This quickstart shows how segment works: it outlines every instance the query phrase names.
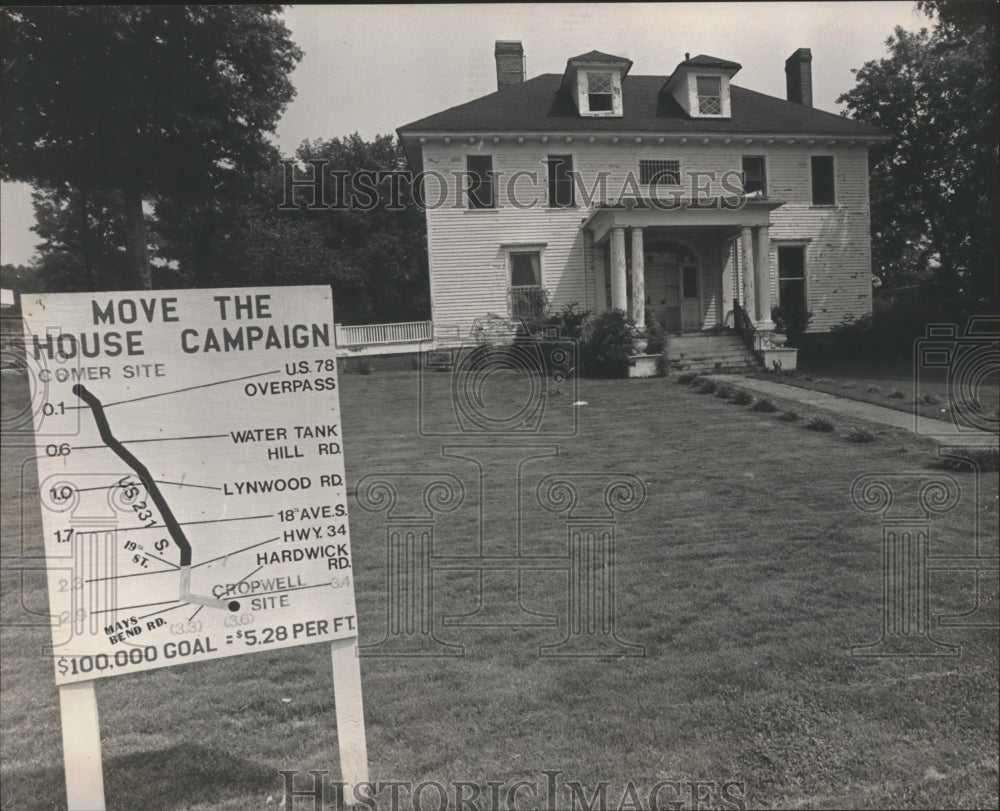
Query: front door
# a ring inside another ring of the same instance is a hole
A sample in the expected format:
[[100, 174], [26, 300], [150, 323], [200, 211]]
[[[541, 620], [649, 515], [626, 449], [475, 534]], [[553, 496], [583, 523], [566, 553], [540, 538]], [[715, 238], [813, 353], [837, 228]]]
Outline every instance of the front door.
[[699, 330], [701, 326], [699, 283], [699, 269], [693, 253], [679, 246], [670, 245], [662, 249], [653, 249], [646, 254], [646, 304], [652, 315], [665, 331]]
[[679, 267], [681, 294], [681, 329], [686, 330], [697, 330], [701, 327], [699, 271], [697, 264], [684, 264]]
[[654, 263], [646, 265], [646, 283], [647, 305], [653, 317], [664, 331], [681, 331], [680, 283], [676, 264]]

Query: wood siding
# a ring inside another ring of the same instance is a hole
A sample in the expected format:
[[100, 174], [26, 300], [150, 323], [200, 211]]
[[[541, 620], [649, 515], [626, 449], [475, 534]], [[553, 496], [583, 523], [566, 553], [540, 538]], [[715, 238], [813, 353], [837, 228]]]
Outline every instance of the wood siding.
[[[786, 202], [771, 214], [770, 276], [773, 295], [777, 295], [777, 244], [796, 240], [807, 244], [806, 296], [814, 316], [810, 331], [826, 331], [849, 315], [858, 316], [871, 311], [867, 150], [863, 147], [767, 144], [764, 139], [703, 144], [696, 137], [681, 145], [677, 139], [636, 144], [626, 137], [619, 144], [589, 143], [584, 135], [570, 141], [555, 137], [543, 145], [536, 136], [519, 145], [512, 141], [445, 144], [438, 140], [424, 145], [424, 170], [436, 176], [425, 181], [433, 322], [466, 331], [476, 319], [491, 314], [508, 315], [508, 249], [535, 245], [542, 253], [542, 281], [555, 308], [574, 302], [587, 309], [596, 309], [596, 272], [580, 225], [591, 212], [590, 204], [643, 195], [649, 190], [638, 183], [640, 159], [679, 160], [683, 184], [673, 192], [690, 201], [693, 181], [711, 196], [724, 196], [723, 175], [740, 170], [742, 155], [765, 155], [769, 198]], [[722, 269], [729, 250], [726, 239], [734, 235], [730, 230], [711, 228], [682, 232], [702, 260], [702, 311], [706, 328], [726, 318], [731, 290], [722, 291]], [[491, 155], [498, 178], [495, 209], [469, 210], [459, 186], [468, 154]], [[580, 173], [584, 192], [577, 188], [576, 207], [559, 209], [547, 207], [546, 156], [572, 154], [574, 171]], [[837, 198], [834, 206], [811, 205], [810, 155], [833, 155]], [[647, 230], [646, 241], [664, 236], [660, 228]], [[670, 227], [670, 211], [663, 212], [664, 227]]]
[[[807, 149], [778, 151], [767, 156], [770, 196], [788, 201], [772, 213], [770, 235], [772, 243], [771, 260], [772, 297], [777, 300], [777, 247], [783, 243], [806, 241], [806, 289], [807, 307], [814, 313], [809, 332], [825, 332], [848, 317], [858, 317], [871, 312], [872, 295], [870, 245], [870, 221], [867, 154], [864, 149], [814, 147]], [[834, 159], [836, 202], [831, 206], [812, 206], [811, 199], [810, 157], [815, 154], [833, 155]]]

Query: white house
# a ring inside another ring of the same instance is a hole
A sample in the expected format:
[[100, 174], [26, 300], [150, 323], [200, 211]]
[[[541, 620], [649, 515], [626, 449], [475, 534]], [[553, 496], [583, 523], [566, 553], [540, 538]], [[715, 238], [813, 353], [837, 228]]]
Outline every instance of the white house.
[[732, 323], [737, 301], [761, 331], [772, 329], [772, 306], [803, 306], [814, 313], [810, 331], [825, 332], [848, 316], [871, 312], [868, 149], [888, 137], [883, 131], [812, 107], [811, 51], [801, 48], [786, 60], [787, 100], [733, 85], [740, 64], [711, 56], [686, 57], [669, 76], [634, 75], [631, 60], [595, 51], [568, 59], [564, 74], [545, 74], [525, 81], [521, 43], [496, 42], [497, 92], [403, 126], [397, 130], [413, 171], [422, 173], [427, 228], [433, 320], [436, 332], [464, 332], [485, 315], [513, 316], [542, 288], [554, 307], [573, 302], [592, 312], [621, 308], [641, 325], [646, 310], [669, 332], [692, 332]]

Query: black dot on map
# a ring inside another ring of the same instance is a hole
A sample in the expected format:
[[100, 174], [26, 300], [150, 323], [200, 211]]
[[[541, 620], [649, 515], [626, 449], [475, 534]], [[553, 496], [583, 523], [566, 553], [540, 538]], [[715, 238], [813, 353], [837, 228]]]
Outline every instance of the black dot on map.
[[235, 601], [230, 601], [228, 607], [231, 612], [235, 612], [239, 610], [240, 606], [239, 602]]

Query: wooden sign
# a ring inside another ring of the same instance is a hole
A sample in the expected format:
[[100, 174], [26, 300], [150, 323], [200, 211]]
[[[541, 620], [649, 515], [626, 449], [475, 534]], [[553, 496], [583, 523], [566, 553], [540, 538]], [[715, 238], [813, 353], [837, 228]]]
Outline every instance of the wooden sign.
[[57, 684], [66, 685], [162, 667], [322, 642], [353, 653], [357, 634], [331, 295], [328, 287], [301, 287], [31, 295], [23, 298], [26, 355], [31, 377], [50, 608], [55, 618], [52, 650]]

